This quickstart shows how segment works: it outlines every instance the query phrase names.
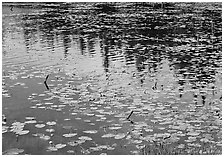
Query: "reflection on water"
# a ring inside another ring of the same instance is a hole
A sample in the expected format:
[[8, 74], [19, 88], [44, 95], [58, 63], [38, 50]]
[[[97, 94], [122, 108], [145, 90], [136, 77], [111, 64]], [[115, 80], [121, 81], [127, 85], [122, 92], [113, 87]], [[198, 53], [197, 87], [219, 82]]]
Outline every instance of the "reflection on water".
[[[96, 43], [100, 43], [100, 49], [106, 73], [110, 65], [110, 61], [120, 60], [126, 64], [135, 64], [138, 72], [145, 70], [149, 72], [157, 72], [162, 60], [167, 59], [170, 61], [170, 66], [174, 68], [175, 73], [182, 75], [184, 80], [191, 77], [191, 73], [196, 74], [196, 80], [210, 82], [214, 81], [215, 71], [220, 65], [221, 55], [220, 50], [220, 41], [219, 36], [218, 29], [213, 28], [213, 34], [207, 34], [211, 28], [207, 27], [199, 27], [199, 30], [192, 30], [192, 26], [183, 26], [182, 31], [177, 31], [170, 28], [169, 25], [178, 23], [180, 19], [176, 19], [176, 14], [172, 12], [172, 8], [162, 15], [158, 13], [158, 17], [151, 17], [150, 12], [144, 12], [144, 6], [142, 9], [142, 14], [132, 13], [135, 9], [130, 9], [130, 15], [120, 14], [128, 17], [119, 17], [119, 13], [113, 15], [99, 14], [96, 16], [91, 13], [95, 10], [86, 11], [86, 14], [82, 14], [81, 8], [71, 9], [68, 7], [57, 8], [41, 10], [34, 14], [17, 15], [17, 17], [6, 15], [3, 17], [5, 21], [14, 20], [17, 25], [10, 25], [8, 29], [19, 29], [10, 33], [23, 33], [23, 38], [27, 53], [33, 50], [41, 44], [43, 50], [46, 48], [53, 52], [57, 49], [63, 47], [64, 51], [64, 58], [68, 58], [69, 52], [75, 53], [72, 48], [78, 49], [83, 56], [87, 53], [93, 56], [96, 52], [94, 48]], [[207, 24], [203, 17], [212, 19], [218, 20], [219, 15], [216, 16], [203, 13], [198, 19], [194, 19], [193, 25], [200, 23], [204, 23], [201, 25], [211, 25], [208, 20]], [[193, 41], [198, 37], [193, 37], [199, 33], [201, 37], [208, 35], [206, 40]], [[155, 26], [164, 28], [155, 30]], [[210, 42], [215, 43], [210, 46], [206, 44]], [[175, 41], [169, 37], [176, 36]], [[79, 46], [71, 46], [79, 42]], [[18, 26], [17, 18], [21, 19]], [[178, 42], [178, 40], [183, 40], [187, 40], [182, 42]], [[158, 20], [161, 17], [165, 19]], [[5, 31], [3, 23], [3, 32]], [[187, 41], [192, 39], [193, 42]], [[192, 15], [188, 15], [193, 19]], [[166, 44], [166, 37], [168, 41]], [[5, 42], [3, 46], [7, 44]], [[169, 14], [170, 18], [167, 17]]]
[[[214, 98], [207, 92], [212, 91], [213, 96], [219, 93], [220, 99], [221, 83], [221, 10], [214, 4], [215, 7], [205, 5], [197, 4], [198, 9], [194, 10], [190, 9], [190, 5], [185, 4], [188, 9], [181, 8], [181, 4], [168, 3], [160, 4], [134, 3], [117, 3], [113, 6], [101, 5], [97, 5], [93, 3], [59, 3], [46, 7], [26, 8], [14, 7], [12, 11], [10, 6], [3, 6], [3, 70], [7, 70], [10, 64], [20, 65], [25, 62], [31, 66], [55, 66], [61, 64], [65, 65], [64, 69], [68, 68], [69, 73], [75, 74], [77, 72], [83, 73], [87, 76], [92, 75], [104, 84], [115, 86], [120, 83], [122, 87], [127, 83], [127, 92], [130, 86], [139, 86], [146, 93], [149, 91], [172, 91], [168, 87], [172, 86], [173, 90], [177, 89], [179, 94], [177, 96], [180, 101], [185, 101], [190, 102], [194, 99], [200, 99], [202, 104], [205, 105], [207, 101]], [[105, 78], [100, 76], [102, 71]], [[162, 94], [159, 99], [164, 99]], [[199, 101], [193, 101], [196, 105]], [[191, 94], [186, 94], [189, 90]]]

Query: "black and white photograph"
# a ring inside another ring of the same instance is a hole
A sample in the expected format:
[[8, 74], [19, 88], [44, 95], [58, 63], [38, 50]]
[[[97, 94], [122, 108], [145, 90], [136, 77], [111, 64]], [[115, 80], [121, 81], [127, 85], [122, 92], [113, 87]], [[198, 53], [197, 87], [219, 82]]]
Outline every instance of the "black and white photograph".
[[2, 25], [2, 51], [1, 56], [2, 64], [2, 155], [222, 155], [222, 1], [216, 1], [130, 1], [48, 1], [26, 1], [3, 1], [1, 5]]

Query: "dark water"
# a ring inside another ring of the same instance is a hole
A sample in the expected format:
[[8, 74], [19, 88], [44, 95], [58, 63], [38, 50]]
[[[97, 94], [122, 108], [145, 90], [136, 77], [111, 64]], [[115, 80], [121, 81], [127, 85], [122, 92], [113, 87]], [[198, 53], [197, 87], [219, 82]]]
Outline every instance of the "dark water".
[[2, 55], [2, 101], [3, 123], [2, 146], [4, 153], [39, 154], [141, 154], [140, 150], [153, 141], [164, 141], [180, 148], [186, 148], [186, 152], [193, 148], [201, 149], [207, 145], [215, 144], [217, 149], [221, 149], [222, 142], [221, 135], [222, 68], [221, 3], [165, 3], [161, 4], [153, 3], [117, 3], [113, 6], [90, 3], [60, 3], [22, 6], [4, 3], [2, 9], [2, 30], [3, 34]]

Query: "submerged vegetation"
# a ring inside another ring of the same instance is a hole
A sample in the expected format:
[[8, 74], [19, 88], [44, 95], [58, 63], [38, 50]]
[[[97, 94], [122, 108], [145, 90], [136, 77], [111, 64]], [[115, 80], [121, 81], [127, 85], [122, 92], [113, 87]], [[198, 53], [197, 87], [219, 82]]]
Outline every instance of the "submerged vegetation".
[[2, 148], [3, 154], [96, 154], [117, 154], [121, 155], [128, 154], [180, 154], [187, 155], [208, 154], [213, 155], [222, 153], [222, 36], [222, 30], [221, 3], [150, 3], [146, 2], [132, 3], [83, 3], [30, 3], [26, 7], [25, 3], [3, 3], [3, 23], [2, 98]]

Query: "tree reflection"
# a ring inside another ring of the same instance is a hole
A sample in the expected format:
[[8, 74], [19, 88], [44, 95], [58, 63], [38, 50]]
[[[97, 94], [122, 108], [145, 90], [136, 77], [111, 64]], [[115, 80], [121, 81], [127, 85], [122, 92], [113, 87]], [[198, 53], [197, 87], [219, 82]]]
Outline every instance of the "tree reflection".
[[33, 27], [36, 25], [37, 25], [37, 21], [35, 17], [34, 16], [24, 15], [22, 18], [23, 22], [22, 26], [24, 35], [24, 40], [27, 52], [28, 54], [32, 47], [32, 45], [33, 45], [38, 42], [37, 35], [37, 31], [38, 33], [37, 27]]
[[[189, 19], [182, 18], [176, 15], [173, 4], [167, 4], [131, 3], [127, 5], [120, 5], [119, 9], [115, 7], [116, 3], [111, 6], [104, 4], [94, 6], [99, 9], [88, 9], [76, 8], [62, 3], [61, 6], [45, 10], [39, 14], [35, 15], [25, 15], [23, 18], [23, 23], [25, 43], [28, 51], [33, 43], [37, 42], [37, 36], [39, 33], [42, 42], [46, 42], [50, 49], [54, 50], [57, 44], [55, 40], [60, 39], [64, 50], [64, 57], [67, 58], [70, 47], [71, 49], [72, 40], [78, 40], [81, 53], [83, 56], [88, 51], [89, 54], [94, 54], [96, 41], [99, 39], [100, 43], [100, 51], [102, 56], [105, 72], [109, 73], [110, 62], [121, 59], [118, 55], [122, 55], [126, 65], [135, 65], [137, 72], [142, 74], [140, 82], [144, 82], [143, 71], [147, 70], [150, 74], [159, 72], [159, 68], [162, 60], [166, 58], [170, 61], [170, 65], [179, 79], [178, 84], [183, 87], [186, 82], [190, 82], [193, 86], [198, 82], [215, 83], [216, 68], [220, 66], [219, 60], [221, 60], [221, 53], [216, 49], [220, 49], [218, 45], [220, 39], [213, 37], [221, 34], [217, 28], [219, 24], [214, 24], [213, 33], [211, 34], [210, 22], [214, 16], [221, 16], [214, 11], [214, 15], [210, 15], [205, 11], [198, 18], [188, 15]], [[206, 44], [211, 43], [215, 41], [216, 47], [207, 47]], [[198, 34], [208, 41], [195, 39]], [[104, 9], [110, 6], [114, 10], [108, 12]], [[70, 35], [77, 35], [79, 39], [71, 39]], [[186, 25], [179, 26], [179, 23], [185, 21]], [[165, 51], [166, 47], [171, 47], [174, 49]], [[203, 16], [207, 16], [209, 18], [203, 21]], [[207, 37], [205, 35], [209, 29], [209, 33]], [[187, 14], [183, 10], [183, 15]], [[218, 18], [217, 22], [220, 22], [220, 18]], [[181, 88], [180, 93], [184, 90]], [[190, 18], [194, 21], [189, 21]], [[199, 28], [195, 29], [197, 25]], [[191, 47], [186, 49], [184, 47]]]
[[103, 34], [99, 37], [101, 38], [100, 45], [101, 52], [103, 60], [103, 66], [106, 73], [106, 75], [109, 71], [109, 55], [108, 57], [109, 53], [109, 46], [110, 46], [107, 38], [107, 34], [105, 34], [107, 33]]
[[80, 48], [81, 54], [84, 55], [86, 47], [85, 41], [83, 37], [82, 36], [82, 35], [79, 36]]
[[64, 32], [62, 35], [63, 40], [64, 54], [64, 58], [66, 59], [68, 55], [69, 48], [71, 47], [71, 43], [70, 34], [69, 32]]

